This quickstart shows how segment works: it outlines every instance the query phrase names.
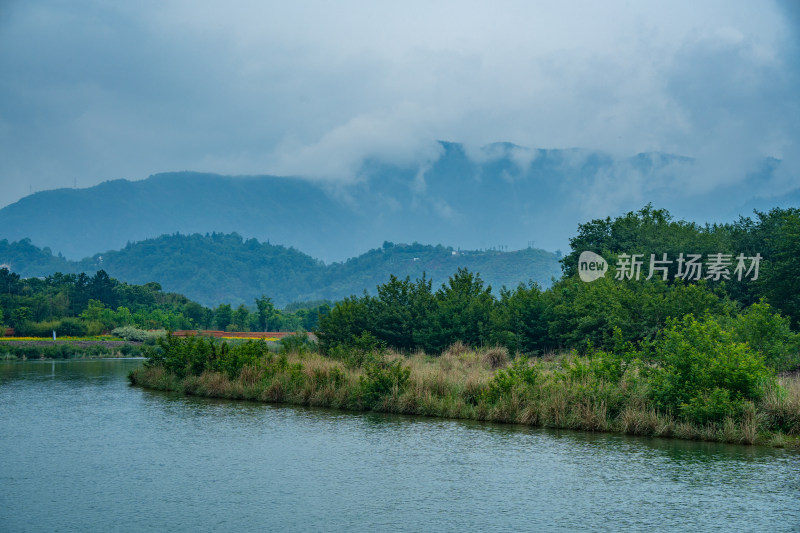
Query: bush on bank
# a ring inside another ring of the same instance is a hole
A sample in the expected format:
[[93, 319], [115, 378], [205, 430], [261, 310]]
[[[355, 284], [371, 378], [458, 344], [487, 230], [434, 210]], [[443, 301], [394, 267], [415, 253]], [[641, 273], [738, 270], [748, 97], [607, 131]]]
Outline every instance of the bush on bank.
[[797, 445], [800, 428], [800, 387], [795, 379], [778, 379], [759, 352], [738, 341], [713, 318], [699, 319], [689, 316], [682, 321], [672, 321], [663, 334], [644, 346], [620, 341], [614, 351], [588, 349], [585, 357], [569, 353], [553, 358], [515, 358], [497, 365], [496, 347], [476, 351], [458, 343], [436, 358], [419, 352], [408, 357], [386, 349], [372, 337], [362, 336], [362, 347], [348, 354], [341, 348], [329, 356], [310, 351], [277, 353], [261, 340], [232, 346], [214, 339], [166, 337], [149, 351], [147, 365], [129, 376], [132, 383], [153, 388], [206, 396], [342, 408], [519, 423], [548, 427], [621, 432], [633, 434], [733, 442]]

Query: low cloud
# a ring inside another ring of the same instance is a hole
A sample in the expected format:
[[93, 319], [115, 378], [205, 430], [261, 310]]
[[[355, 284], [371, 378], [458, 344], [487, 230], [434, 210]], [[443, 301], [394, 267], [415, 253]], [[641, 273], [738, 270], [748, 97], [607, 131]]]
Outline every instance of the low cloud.
[[278, 5], [249, 1], [221, 8], [218, 3], [177, 1], [118, 4], [84, 0], [65, 4], [54, 1], [5, 3], [0, 13], [0, 175], [3, 206], [36, 189], [91, 185], [110, 178], [139, 179], [156, 172], [187, 169], [232, 174], [275, 174], [311, 177], [331, 184], [358, 182], [365, 159], [421, 170], [415, 186], [424, 193], [424, 170], [442, 155], [438, 140], [464, 142], [476, 162], [493, 155], [479, 149], [500, 140], [516, 144], [509, 153], [520, 172], [507, 177], [516, 180], [535, 159], [538, 148], [579, 148], [601, 150], [620, 160], [642, 152], [661, 152], [690, 157], [695, 163], [663, 178], [620, 167], [599, 175], [592, 189], [607, 191], [590, 210], [597, 213], [628, 200], [644, 201], [679, 186], [689, 196], [744, 180], [767, 156], [783, 160], [770, 185], [784, 191], [797, 186], [800, 100], [797, 9], [793, 3], [705, 2], [638, 3], [574, 1], [567, 6], [511, 1], [495, 4], [452, 2], [397, 4], [302, 2]]

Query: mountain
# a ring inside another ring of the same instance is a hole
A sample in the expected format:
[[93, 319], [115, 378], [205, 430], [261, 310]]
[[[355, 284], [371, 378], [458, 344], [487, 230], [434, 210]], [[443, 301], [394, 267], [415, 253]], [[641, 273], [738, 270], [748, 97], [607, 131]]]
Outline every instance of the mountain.
[[31, 239], [32, 243], [74, 259], [165, 234], [235, 233], [264, 242], [293, 246], [327, 263], [357, 256], [383, 242], [439, 242], [466, 249], [523, 249], [532, 246], [553, 250], [566, 248], [580, 221], [619, 215], [653, 201], [682, 219], [704, 223], [732, 221], [741, 213], [731, 212], [731, 206], [749, 206], [780, 180], [781, 162], [773, 158], [738, 182], [704, 176], [709, 171], [690, 158], [655, 152], [622, 157], [584, 149], [531, 149], [508, 143], [495, 143], [476, 150], [457, 143], [440, 142], [438, 156], [422, 163], [402, 164], [373, 159], [364, 161], [354, 182], [338, 183], [274, 176], [224, 176], [191, 172], [161, 173], [139, 181], [113, 180], [85, 189], [62, 189], [38, 192], [0, 210], [0, 237], [12, 240]]
[[265, 176], [232, 178], [209, 174], [183, 172], [156, 175], [142, 181], [113, 180], [87, 189], [59, 189], [36, 193], [0, 210], [0, 237], [11, 239], [29, 238], [35, 243], [49, 247], [73, 259], [84, 257], [98, 251], [118, 248], [130, 242], [176, 232], [188, 233], [216, 231], [226, 233], [237, 231], [267, 240], [272, 236], [280, 237], [281, 242], [302, 244], [316, 251], [324, 249], [325, 244], [340, 237], [339, 227], [353, 228], [355, 216], [337, 202], [332, 202], [323, 189], [303, 180]]
[[530, 280], [549, 287], [551, 278], [560, 276], [559, 255], [532, 248], [509, 252], [495, 250], [479, 251], [461, 251], [442, 246], [384, 243], [382, 247], [343, 262], [328, 265], [293, 248], [243, 238], [237, 234], [173, 234], [128, 244], [120, 250], [96, 254], [77, 262], [53, 255], [49, 249], [39, 249], [26, 239], [16, 242], [0, 239], [0, 262], [24, 277], [45, 276], [55, 272], [72, 273], [86, 272], [92, 274], [101, 269], [114, 278], [134, 284], [143, 284], [153, 281], [160, 283], [164, 290], [180, 293], [207, 306], [225, 303], [250, 305], [257, 296], [268, 295], [280, 307], [292, 302], [324, 299], [335, 300], [366, 290], [374, 292], [377, 285], [388, 281], [390, 274], [415, 279], [424, 274], [437, 285], [445, 282], [461, 266], [480, 273], [485, 282], [497, 290], [503, 286], [512, 287]]

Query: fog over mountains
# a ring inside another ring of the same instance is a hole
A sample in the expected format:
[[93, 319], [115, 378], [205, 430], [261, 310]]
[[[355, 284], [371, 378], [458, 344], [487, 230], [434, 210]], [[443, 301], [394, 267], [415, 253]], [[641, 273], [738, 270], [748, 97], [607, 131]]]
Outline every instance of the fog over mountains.
[[324, 262], [341, 261], [382, 245], [383, 241], [436, 244], [465, 249], [522, 249], [532, 245], [537, 248], [566, 251], [579, 223], [637, 209], [648, 202], [669, 209], [676, 217], [699, 221], [729, 221], [752, 213], [752, 209], [799, 204], [800, 188], [777, 196], [770, 196], [770, 183], [781, 161], [767, 160], [743, 181], [698, 190], [692, 178], [703, 170], [692, 158], [659, 153], [644, 153], [622, 159], [603, 152], [579, 149], [559, 150], [529, 149], [502, 142], [471, 151], [460, 144], [443, 142], [437, 159], [421, 166], [404, 166], [377, 160], [364, 161], [357, 182], [335, 185], [298, 178], [267, 176], [234, 177], [192, 172], [159, 173], [141, 181], [113, 180], [85, 189], [59, 189], [35, 193], [0, 210], [0, 238], [15, 240], [29, 238], [37, 246], [48, 247], [70, 259], [81, 259], [102, 250], [120, 249], [128, 243], [171, 233], [238, 232], [242, 237], [293, 247]]

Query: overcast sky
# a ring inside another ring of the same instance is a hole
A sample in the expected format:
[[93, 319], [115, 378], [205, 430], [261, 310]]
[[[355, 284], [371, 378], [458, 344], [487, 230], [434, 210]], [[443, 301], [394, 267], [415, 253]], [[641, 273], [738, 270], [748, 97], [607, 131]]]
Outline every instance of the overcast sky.
[[353, 180], [364, 157], [379, 157], [392, 162], [423, 165], [438, 157], [436, 140], [460, 141], [474, 147], [502, 140], [533, 148], [585, 147], [627, 157], [643, 151], [659, 151], [695, 157], [705, 171], [685, 186], [708, 190], [724, 182], [739, 180], [766, 155], [784, 160], [780, 174], [770, 186], [776, 194], [800, 185], [800, 63], [798, 2], [709, 1], [421, 2], [236, 2], [182, 1], [0, 0], [0, 207], [38, 190], [62, 187], [86, 187], [112, 178], [141, 179], [161, 171], [192, 170], [234, 174], [302, 175], [325, 180]]

